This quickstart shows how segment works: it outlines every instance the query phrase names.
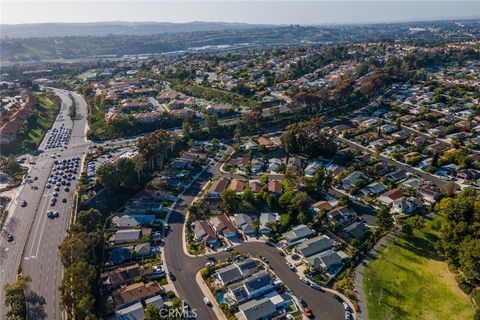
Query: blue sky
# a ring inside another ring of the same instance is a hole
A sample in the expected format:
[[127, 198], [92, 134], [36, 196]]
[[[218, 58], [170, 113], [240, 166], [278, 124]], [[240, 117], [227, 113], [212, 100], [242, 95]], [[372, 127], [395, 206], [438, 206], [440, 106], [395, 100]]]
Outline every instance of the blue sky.
[[228, 0], [206, 1], [197, 0], [189, 1], [164, 1], [158, 0], [142, 1], [115, 1], [111, 0], [97, 1], [88, 0], [82, 1], [65, 0], [61, 1], [45, 1], [1, 0], [1, 22], [10, 24], [44, 22], [85, 22], [108, 21], [149, 21], [172, 22], [209, 21], [238, 22], [272, 24], [303, 24], [391, 22], [419, 20], [474, 18], [480, 18], [480, 0], [470, 1], [392, 1], [388, 0], [378, 1], [279, 1], [246, 1]]

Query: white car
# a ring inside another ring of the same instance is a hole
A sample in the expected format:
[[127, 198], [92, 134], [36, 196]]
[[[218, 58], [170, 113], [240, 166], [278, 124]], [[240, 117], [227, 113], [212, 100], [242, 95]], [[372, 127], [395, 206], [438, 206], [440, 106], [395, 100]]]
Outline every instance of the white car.
[[208, 306], [212, 306], [212, 304], [208, 298], [206, 297], [203, 298], [204, 303]]
[[300, 277], [300, 280], [304, 283], [308, 285], [310, 285], [310, 281], [308, 279], [304, 277]]
[[345, 316], [345, 320], [351, 320], [352, 316], [351, 318], [351, 315], [349, 311], [346, 311]]
[[350, 311], [350, 307], [349, 306], [346, 302], [342, 302], [342, 304], [344, 308], [346, 311]]
[[215, 266], [215, 262], [213, 261], [208, 261], [205, 265], [205, 266], [210, 267], [214, 267]]
[[232, 251], [233, 250], [233, 246], [230, 245], [226, 247], [225, 248], [224, 250], [228, 252], [228, 251]]

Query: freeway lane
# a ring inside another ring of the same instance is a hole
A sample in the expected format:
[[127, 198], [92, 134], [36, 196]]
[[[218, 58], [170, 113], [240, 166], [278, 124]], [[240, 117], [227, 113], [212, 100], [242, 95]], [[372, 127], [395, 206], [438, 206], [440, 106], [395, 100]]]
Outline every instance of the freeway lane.
[[[207, 257], [192, 257], [185, 254], [183, 250], [183, 227], [187, 207], [208, 181], [218, 171], [219, 163], [214, 166], [210, 166], [191, 187], [186, 190], [172, 213], [168, 222], [171, 230], [165, 241], [164, 251], [165, 261], [168, 271], [173, 273], [176, 277], [174, 284], [178, 294], [197, 310], [198, 319], [216, 319], [215, 315], [210, 307], [206, 306], [203, 301], [203, 293], [195, 281], [195, 274], [207, 263]], [[344, 318], [344, 311], [342, 305], [329, 293], [317, 291], [302, 283], [296, 274], [289, 270], [283, 257], [279, 255], [278, 250], [259, 242], [250, 242], [236, 247], [237, 251], [248, 253], [254, 256], [261, 254], [270, 260], [276, 274], [297, 297], [302, 297], [306, 300], [317, 319], [336, 320]], [[228, 254], [224, 252], [212, 255], [219, 259], [225, 260]]]
[[[51, 190], [45, 188], [54, 160], [50, 155], [60, 153], [63, 159], [78, 156], [83, 158], [88, 148], [88, 144], [85, 138], [87, 106], [85, 101], [79, 95], [73, 94], [77, 107], [78, 116], [73, 124], [67, 115], [71, 101], [68, 91], [53, 89], [56, 94], [61, 98], [62, 104], [60, 112], [53, 127], [58, 127], [63, 123], [68, 128], [73, 128], [68, 144], [68, 148], [62, 151], [58, 148], [44, 150], [39, 156], [35, 158], [36, 162], [29, 170], [29, 174], [39, 178], [31, 184], [37, 186], [39, 190], [32, 190], [28, 184], [24, 185], [16, 201], [26, 200], [28, 204], [26, 208], [15, 206], [11, 213], [11, 231], [16, 240], [11, 244], [0, 238], [0, 301], [4, 300], [4, 285], [13, 282], [20, 266], [23, 274], [31, 277], [30, 290], [29, 319], [60, 319], [58, 286], [62, 276], [62, 267], [60, 263], [58, 252], [58, 246], [65, 236], [70, 221], [72, 190], [67, 195], [64, 190], [60, 192], [60, 199], [67, 197], [67, 203], [58, 202], [54, 210], [60, 211], [60, 218], [53, 221], [46, 219], [46, 210], [50, 209], [49, 203], [51, 195]], [[0, 320], [5, 317], [5, 308], [0, 308]], [[39, 149], [44, 149], [46, 139], [44, 139]], [[44, 136], [48, 138], [50, 131]], [[75, 189], [72, 183], [71, 190]]]
[[[59, 300], [60, 294], [58, 290], [62, 277], [63, 271], [59, 255], [58, 248], [66, 235], [66, 231], [70, 223], [74, 191], [77, 180], [73, 180], [69, 192], [65, 192], [62, 188], [59, 194], [57, 204], [52, 208], [49, 203], [52, 190], [46, 189], [44, 198], [36, 213], [22, 262], [22, 273], [31, 277], [32, 281], [30, 287], [33, 294], [41, 303], [34, 306], [35, 319], [61, 319], [61, 312], [59, 306]], [[72, 94], [76, 102], [78, 115], [73, 123], [68, 115], [68, 106], [64, 109], [60, 117], [64, 122], [65, 126], [73, 129], [67, 148], [62, 153], [61, 160], [79, 156], [83, 159], [88, 149], [88, 144], [85, 139], [85, 134], [87, 107], [85, 102], [77, 94]], [[71, 105], [71, 100], [68, 94], [63, 91], [56, 90], [57, 94], [67, 106]], [[50, 219], [46, 216], [46, 212], [51, 209], [59, 212], [59, 218]], [[66, 203], [61, 202], [63, 198], [67, 199]]]

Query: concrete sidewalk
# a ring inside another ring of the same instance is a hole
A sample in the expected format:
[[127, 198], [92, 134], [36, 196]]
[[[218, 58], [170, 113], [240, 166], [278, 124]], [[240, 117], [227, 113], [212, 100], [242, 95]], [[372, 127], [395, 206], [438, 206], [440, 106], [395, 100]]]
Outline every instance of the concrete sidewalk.
[[363, 285], [363, 277], [365, 268], [383, 249], [386, 245], [396, 237], [394, 233], [389, 233], [381, 238], [375, 245], [364, 257], [356, 268], [355, 271], [355, 277], [354, 281], [356, 296], [357, 294], [358, 304], [359, 309], [357, 312], [357, 320], [367, 320], [368, 316], [364, 290]]

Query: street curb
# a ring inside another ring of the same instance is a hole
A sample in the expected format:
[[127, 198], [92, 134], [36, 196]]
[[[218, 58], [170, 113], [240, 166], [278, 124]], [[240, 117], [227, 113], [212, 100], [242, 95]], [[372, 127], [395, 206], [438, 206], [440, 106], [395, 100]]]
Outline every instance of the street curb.
[[224, 314], [221, 310], [215, 298], [212, 294], [210, 290], [203, 279], [202, 275], [201, 274], [201, 270], [196, 273], [195, 279], [198, 285], [205, 296], [211, 301], [212, 305], [212, 309], [216, 316], [218, 320], [227, 320], [227, 319]]

